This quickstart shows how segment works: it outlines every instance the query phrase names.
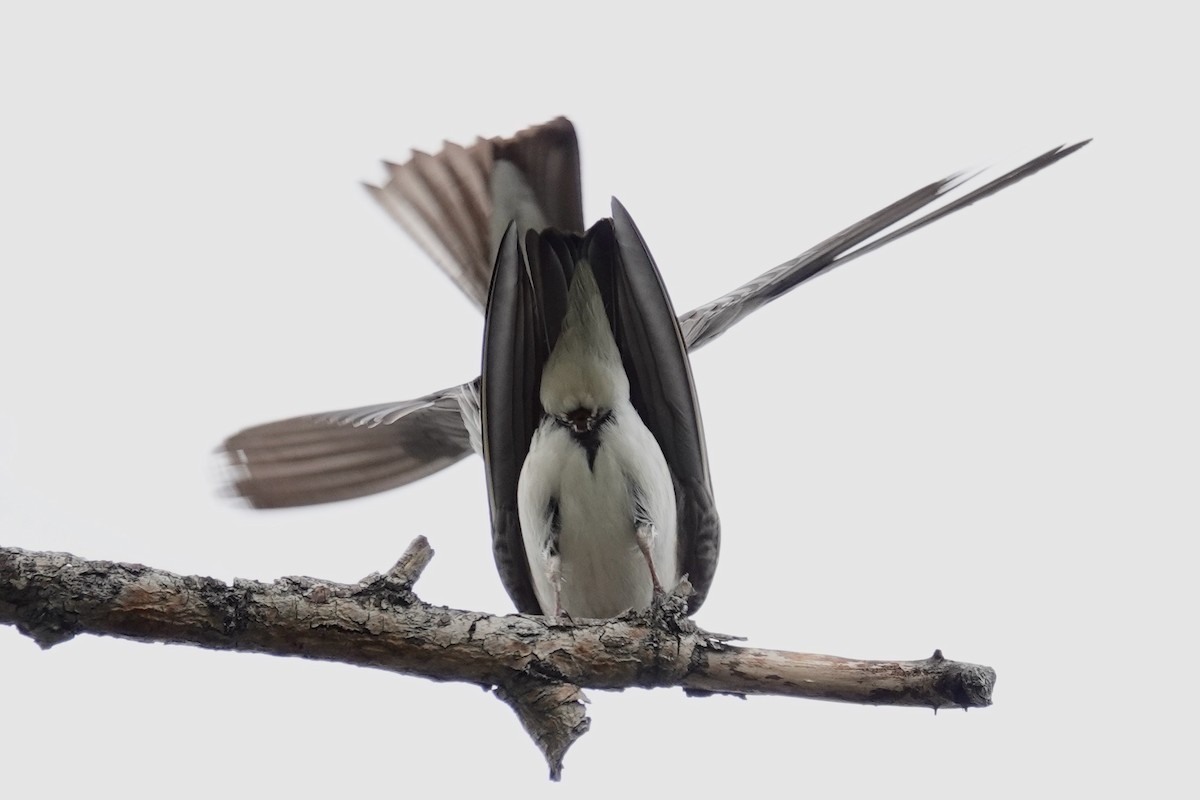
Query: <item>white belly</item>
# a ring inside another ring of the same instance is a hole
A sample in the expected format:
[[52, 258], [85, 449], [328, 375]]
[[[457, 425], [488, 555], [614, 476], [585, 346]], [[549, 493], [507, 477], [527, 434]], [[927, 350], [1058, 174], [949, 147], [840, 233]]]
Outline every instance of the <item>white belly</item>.
[[643, 609], [650, 604], [653, 589], [649, 568], [636, 540], [632, 486], [638, 486], [657, 533], [650, 549], [661, 584], [669, 591], [678, 581], [675, 497], [668, 468], [656, 442], [630, 407], [605, 429], [593, 465], [589, 467], [586, 452], [566, 429], [547, 423], [535, 435], [521, 473], [518, 490], [519, 514], [535, 592], [544, 613], [553, 614], [556, 606], [553, 566], [545, 551], [549, 531], [548, 509], [553, 498], [557, 501], [560, 525], [558, 548], [561, 610], [580, 618], [609, 618], [630, 609]]

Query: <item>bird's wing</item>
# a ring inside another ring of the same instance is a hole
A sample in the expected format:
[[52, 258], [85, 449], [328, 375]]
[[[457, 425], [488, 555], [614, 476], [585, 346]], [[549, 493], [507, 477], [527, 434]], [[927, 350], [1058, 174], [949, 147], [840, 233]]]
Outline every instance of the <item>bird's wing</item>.
[[350, 499], [394, 488], [429, 475], [463, 458], [472, 451], [472, 441], [464, 422], [464, 413], [477, 414], [478, 380], [407, 401], [292, 418], [248, 428], [228, 438], [220, 448], [231, 471], [230, 487], [256, 508], [288, 507]]
[[612, 220], [599, 223], [589, 232], [587, 258], [593, 268], [612, 321], [613, 331], [630, 384], [630, 401], [659, 444], [675, 481], [681, 573], [688, 574], [694, 590], [688, 606], [693, 613], [703, 603], [715, 571], [720, 529], [713, 499], [702, 421], [684, 338], [662, 278], [644, 240], [624, 207], [614, 199]]
[[[401, 418], [408, 434], [391, 438], [369, 426], [327, 422], [358, 416], [359, 410], [291, 419], [251, 428], [230, 438], [223, 447], [238, 468], [233, 488], [258, 507], [313, 504], [362, 495], [404, 484], [447, 466], [470, 451], [467, 425], [478, 435], [478, 396], [467, 390], [478, 386], [479, 380], [416, 400], [368, 408], [418, 409]], [[949, 190], [960, 186], [953, 177], [928, 185], [867, 217], [793, 259], [770, 270], [728, 294], [682, 315], [679, 323], [689, 350], [697, 349], [733, 326], [738, 320], [813, 277], [867, 253], [1003, 189], [1057, 161], [1085, 145], [1086, 141], [1071, 146], [1056, 148], [883, 235], [875, 237], [938, 199], [950, 199]], [[534, 143], [525, 141], [529, 156], [510, 155], [545, 167], [531, 181], [547, 199], [557, 191], [561, 198], [575, 197], [574, 202], [550, 203], [571, 224], [559, 226], [572, 231], [582, 227], [578, 201], [577, 149], [568, 127], [559, 127], [553, 137], [535, 133], [544, 128], [557, 125], [557, 121], [526, 131]], [[332, 462], [316, 457], [297, 457], [297, 436], [303, 445], [305, 436], [315, 437], [310, 443], [330, 448], [344, 461], [368, 460], [392, 481], [355, 481], [342, 471], [329, 478], [335, 489], [329, 490], [317, 470]], [[464, 404], [461, 416], [425, 411], [428, 398], [451, 393]], [[491, 264], [476, 272], [467, 295], [486, 297]], [[558, 136], [569, 140], [557, 148], [547, 143]], [[686, 570], [694, 577], [699, 574], [692, 566]], [[390, 196], [401, 190], [383, 188]], [[250, 446], [238, 448], [240, 437]], [[432, 453], [435, 461], [421, 462]]]
[[536, 290], [521, 250], [516, 222], [510, 223], [500, 245], [485, 316], [481, 385], [482, 443], [493, 530], [493, 551], [502, 583], [518, 609], [524, 613], [543, 613], [535, 595], [522, 539], [517, 500], [520, 473], [534, 432], [540, 422], [541, 408], [538, 400], [542, 368], [549, 353]]
[[516, 220], [520, 230], [550, 226], [579, 233], [583, 230], [579, 153], [574, 127], [563, 117], [524, 130], [511, 137], [480, 139], [468, 148], [447, 142], [435, 156], [418, 151], [404, 164], [386, 164], [390, 178], [381, 186], [366, 185], [367, 190], [481, 310], [485, 306], [498, 239], [510, 221]]
[[869, 240], [964, 185], [966, 181], [959, 175], [953, 175], [928, 185], [857, 222], [796, 257], [766, 272], [729, 293], [682, 316], [680, 322], [689, 351], [697, 349], [726, 331], [744, 316], [773, 301], [808, 280], [904, 236], [1036, 173], [1086, 145], [1088, 141], [1055, 148], [959, 196], [877, 239]]
[[549, 122], [526, 129], [509, 138], [495, 138], [491, 140], [496, 161], [508, 161], [517, 167], [532, 192], [545, 219], [545, 225], [524, 224], [513, 204], [504, 194], [493, 189], [494, 216], [500, 220], [500, 234], [510, 220], [517, 220], [518, 231], [548, 227], [579, 234], [584, 232], [579, 150], [574, 126], [563, 116]]

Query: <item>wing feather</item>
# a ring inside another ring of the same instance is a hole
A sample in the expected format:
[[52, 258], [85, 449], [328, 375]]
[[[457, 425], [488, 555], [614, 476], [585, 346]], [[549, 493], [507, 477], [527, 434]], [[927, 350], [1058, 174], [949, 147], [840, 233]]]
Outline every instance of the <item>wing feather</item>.
[[[589, 260], [597, 274], [602, 293], [609, 291], [614, 333], [630, 383], [630, 400], [661, 448], [675, 483], [680, 571], [689, 575], [694, 591], [688, 607], [694, 613], [703, 603], [714, 575], [721, 531], [713, 497], [702, 420], [685, 343], [670, 297], [649, 249], [625, 208], [615, 198], [612, 203], [613, 216], [606, 236], [601, 223], [594, 227], [591, 239], [597, 243], [589, 251]], [[600, 278], [605, 263], [611, 267], [611, 278]]]
[[502, 238], [485, 315], [481, 392], [483, 454], [493, 528], [493, 552], [502, 583], [518, 609], [526, 613], [542, 613], [534, 592], [523, 544], [517, 505], [517, 490], [521, 470], [542, 411], [537, 400], [544, 357], [540, 357], [535, 291], [519, 243], [515, 221]]
[[[386, 163], [389, 179], [381, 186], [365, 186], [371, 195], [482, 311], [486, 303], [499, 234], [513, 218], [518, 219], [522, 228], [546, 224], [566, 230], [583, 232], [579, 149], [574, 129], [569, 121], [561, 117], [510, 136], [478, 140], [468, 148], [448, 143], [436, 155], [415, 151], [409, 161], [402, 164]], [[517, 167], [517, 187], [509, 186], [498, 192], [493, 180], [497, 165], [501, 160]], [[527, 193], [534, 208], [523, 206]]]
[[408, 401], [298, 417], [248, 428], [230, 437], [220, 446], [231, 476], [231, 489], [257, 508], [291, 507], [359, 497], [404, 485], [452, 465], [473, 451], [462, 416], [464, 403], [469, 403], [473, 387], [468, 383]]
[[[478, 380], [415, 400], [291, 419], [250, 428], [230, 438], [222, 447], [234, 468], [233, 490], [258, 507], [302, 505], [355, 497], [403, 485], [452, 464], [472, 451], [469, 429], [480, 431]], [[440, 153], [390, 168], [394, 178], [382, 187], [368, 187], [374, 196], [482, 309], [491, 277], [491, 257], [480, 259], [479, 242], [490, 242], [493, 204], [489, 181], [498, 151], [524, 171], [531, 191], [551, 224], [569, 231], [582, 230], [578, 149], [570, 123], [562, 118], [503, 139], [481, 139], [469, 147], [447, 144]], [[810, 279], [924, 227], [1028, 177], [1083, 147], [1087, 141], [1051, 150], [957, 197], [951, 193], [968, 185], [955, 175], [922, 187], [727, 294], [680, 316], [679, 323], [688, 350], [694, 350], [722, 334], [747, 314], [771, 302]], [[696, 526], [703, 526], [712, 491], [705, 479], [678, 489], [695, 495]], [[566, 239], [548, 238], [558, 263], [570, 262]], [[367, 459], [352, 469], [344, 455], [362, 452]], [[335, 477], [323, 483], [314, 476], [332, 466]], [[947, 203], [913, 219], [917, 212], [947, 198]], [[696, 563], [684, 569], [699, 583]], [[365, 470], [363, 464], [380, 466], [379, 474]], [[556, 332], [549, 325], [544, 334], [553, 342]], [[702, 546], [688, 548], [701, 561]], [[467, 230], [466, 245], [455, 244]], [[379, 465], [390, 458], [390, 472]]]
[[1091, 140], [1055, 148], [919, 217], [873, 241], [869, 240], [964, 185], [962, 175], [952, 175], [923, 187], [848, 227], [803, 253], [766, 272], [729, 293], [682, 315], [680, 322], [689, 350], [697, 349], [723, 333], [746, 315], [777, 299], [808, 280], [911, 233], [1020, 181], [1053, 164], [1087, 144]]

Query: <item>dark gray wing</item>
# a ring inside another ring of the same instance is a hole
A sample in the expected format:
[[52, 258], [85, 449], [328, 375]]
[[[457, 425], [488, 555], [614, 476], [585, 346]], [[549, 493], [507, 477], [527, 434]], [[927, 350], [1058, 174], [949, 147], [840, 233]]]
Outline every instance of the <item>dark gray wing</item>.
[[873, 241], [867, 241], [966, 183], [960, 175], [950, 176], [920, 189], [856, 223], [794, 258], [766, 272], [731, 292], [682, 316], [680, 322], [689, 350], [697, 349], [726, 331], [744, 316], [782, 296], [808, 280], [904, 236], [1036, 173], [1086, 145], [1089, 141], [1055, 148]]
[[520, 472], [541, 416], [538, 394], [546, 351], [543, 326], [538, 317], [537, 294], [520, 247], [516, 224], [512, 223], [502, 238], [485, 314], [481, 385], [482, 445], [492, 522], [494, 557], [503, 585], [517, 607], [522, 613], [543, 614], [535, 595], [524, 550], [517, 503], [517, 491]]
[[[480, 139], [468, 148], [447, 142], [436, 156], [417, 151], [406, 164], [386, 164], [390, 179], [382, 186], [366, 185], [373, 198], [393, 217], [481, 310], [485, 305], [499, 236], [511, 220], [516, 219], [521, 230], [549, 225], [576, 232], [583, 231], [579, 152], [574, 127], [562, 117], [524, 130], [509, 138]], [[497, 172], [502, 161], [517, 169]]]
[[655, 263], [641, 235], [623, 205], [612, 200], [613, 220], [597, 223], [588, 236], [588, 256], [610, 314], [615, 337], [630, 384], [630, 401], [661, 447], [675, 483], [681, 572], [689, 576], [694, 592], [688, 607], [693, 613], [703, 604], [715, 572], [719, 547], [720, 527], [713, 498], [702, 420], [684, 340], [670, 298]]
[[248, 428], [228, 438], [220, 447], [232, 472], [230, 487], [257, 508], [291, 507], [360, 497], [407, 484], [457, 462], [472, 451], [472, 442], [463, 415], [477, 414], [478, 380], [408, 401], [292, 418]]

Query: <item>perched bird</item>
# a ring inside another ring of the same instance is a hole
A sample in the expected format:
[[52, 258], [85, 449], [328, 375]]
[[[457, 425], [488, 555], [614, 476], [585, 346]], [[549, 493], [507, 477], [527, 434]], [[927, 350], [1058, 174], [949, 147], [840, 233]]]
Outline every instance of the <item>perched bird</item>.
[[578, 617], [608, 617], [647, 606], [686, 573], [694, 587], [690, 606], [702, 603], [715, 570], [719, 535], [702, 427], [684, 339], [658, 270], [627, 212], [614, 200], [612, 218], [599, 221], [585, 235], [531, 230], [521, 240], [513, 222], [501, 243], [485, 317], [482, 381], [483, 456], [488, 478], [495, 556], [506, 587], [520, 610]]
[[232, 489], [257, 508], [296, 506], [358, 497], [411, 483], [478, 451], [484, 453], [492, 511], [494, 552], [502, 580], [519, 611], [603, 617], [648, 603], [655, 589], [668, 589], [685, 573], [695, 588], [690, 611], [702, 604], [715, 568], [719, 531], [687, 353], [714, 339], [746, 315], [812, 278], [918, 229], [1053, 164], [1088, 142], [1056, 148], [967, 192], [968, 177], [956, 174], [923, 187], [721, 297], [676, 318], [656, 267], [629, 215], [614, 201], [613, 216], [584, 231], [578, 148], [572, 123], [560, 118], [504, 138], [481, 139], [467, 148], [448, 143], [436, 156], [418, 152], [404, 165], [388, 164], [389, 181], [368, 190], [486, 315], [482, 377], [417, 399], [293, 418], [244, 429], [221, 446], [233, 470]]

